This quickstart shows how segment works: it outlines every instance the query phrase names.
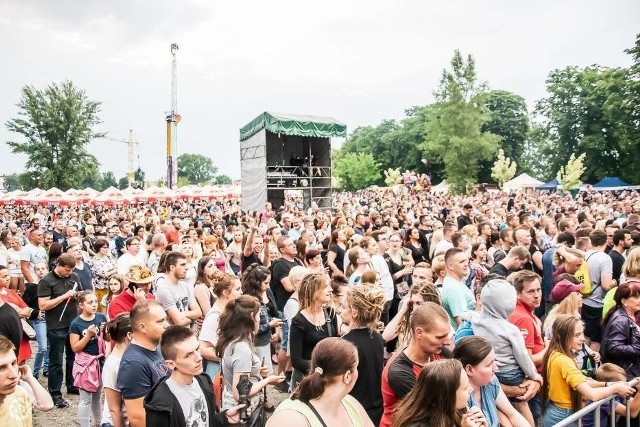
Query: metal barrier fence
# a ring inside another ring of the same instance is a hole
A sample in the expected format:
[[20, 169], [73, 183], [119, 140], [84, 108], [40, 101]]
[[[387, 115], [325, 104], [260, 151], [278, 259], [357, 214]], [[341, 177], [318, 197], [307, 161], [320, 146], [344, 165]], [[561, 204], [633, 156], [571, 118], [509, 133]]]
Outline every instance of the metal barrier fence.
[[[600, 407], [607, 402], [613, 402], [616, 396], [614, 395], [591, 403], [582, 409], [576, 412], [559, 423], [555, 424], [555, 427], [566, 427], [577, 421], [578, 427], [582, 427], [582, 418], [589, 413], [594, 412], [594, 421], [593, 425], [599, 427], [601, 424], [601, 414]], [[612, 427], [616, 426], [616, 420], [615, 405], [611, 404], [608, 426]], [[627, 400], [625, 400], [626, 412], [626, 426], [630, 427], [630, 407]], [[635, 380], [629, 381], [629, 385], [633, 387], [639, 383], [638, 379], [633, 379]]]

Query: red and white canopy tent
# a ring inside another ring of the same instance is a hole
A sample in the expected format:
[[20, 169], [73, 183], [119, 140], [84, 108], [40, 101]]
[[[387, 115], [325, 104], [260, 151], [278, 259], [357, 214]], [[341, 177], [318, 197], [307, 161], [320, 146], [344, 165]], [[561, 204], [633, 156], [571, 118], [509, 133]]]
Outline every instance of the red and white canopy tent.
[[124, 190], [111, 187], [101, 192], [88, 187], [82, 190], [70, 189], [64, 192], [54, 187], [45, 191], [38, 188], [29, 191], [15, 190], [0, 196], [0, 205], [14, 205], [37, 204], [45, 206], [51, 205], [96, 204], [105, 204], [109, 205], [122, 204], [132, 204], [142, 202], [170, 202], [178, 199], [183, 200], [208, 200], [223, 201], [240, 197], [241, 191], [240, 186], [199, 186], [192, 185], [182, 187], [174, 191], [168, 188], [153, 186], [144, 190], [136, 189], [130, 187]]

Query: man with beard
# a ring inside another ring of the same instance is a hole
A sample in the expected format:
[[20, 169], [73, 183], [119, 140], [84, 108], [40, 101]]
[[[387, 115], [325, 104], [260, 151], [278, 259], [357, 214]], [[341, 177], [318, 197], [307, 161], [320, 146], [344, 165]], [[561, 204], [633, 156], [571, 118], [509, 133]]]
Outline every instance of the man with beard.
[[612, 238], [613, 246], [608, 253], [612, 260], [612, 277], [616, 282], [620, 282], [620, 276], [622, 272], [622, 268], [625, 261], [625, 252], [631, 247], [633, 240], [631, 236], [631, 232], [625, 229], [619, 229], [614, 232]]

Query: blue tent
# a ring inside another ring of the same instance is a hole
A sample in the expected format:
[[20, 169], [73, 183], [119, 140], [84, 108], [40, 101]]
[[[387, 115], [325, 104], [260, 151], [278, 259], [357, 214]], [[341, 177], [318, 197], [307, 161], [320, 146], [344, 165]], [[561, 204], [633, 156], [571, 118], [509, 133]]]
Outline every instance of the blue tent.
[[537, 190], [545, 191], [553, 191], [557, 190], [560, 185], [556, 177], [553, 180], [540, 186], [536, 187]]
[[602, 191], [615, 190], [621, 190], [631, 188], [630, 184], [623, 181], [618, 177], [606, 177], [602, 179], [602, 180], [592, 186], [594, 189]]

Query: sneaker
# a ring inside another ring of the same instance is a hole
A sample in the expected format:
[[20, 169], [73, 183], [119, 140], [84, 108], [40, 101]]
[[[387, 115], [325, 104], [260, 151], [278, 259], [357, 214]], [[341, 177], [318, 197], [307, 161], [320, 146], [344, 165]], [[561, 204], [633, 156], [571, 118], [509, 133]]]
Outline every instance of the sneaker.
[[69, 407], [69, 403], [62, 398], [58, 398], [54, 400], [54, 405], [56, 408], [63, 409]]
[[76, 387], [67, 387], [67, 394], [74, 395], [79, 395], [79, 389]]

